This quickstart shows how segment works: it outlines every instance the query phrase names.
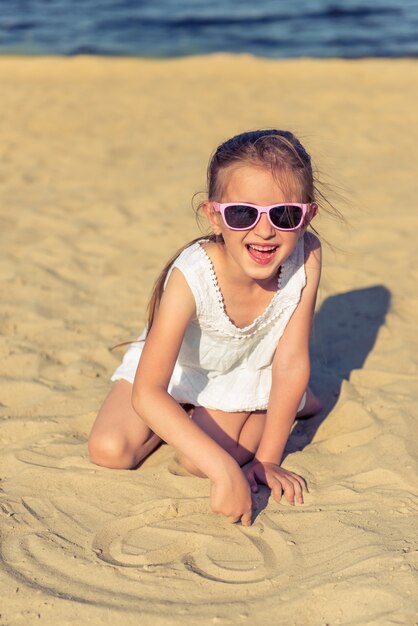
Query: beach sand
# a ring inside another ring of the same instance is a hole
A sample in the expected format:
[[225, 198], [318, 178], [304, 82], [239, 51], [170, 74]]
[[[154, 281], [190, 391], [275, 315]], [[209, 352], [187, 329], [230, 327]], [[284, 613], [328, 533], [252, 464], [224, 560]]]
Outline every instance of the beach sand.
[[[268, 60], [223, 55], [172, 60], [72, 58], [1, 58], [0, 173], [1, 305], [0, 416], [1, 625], [133, 624], [318, 625], [415, 624], [417, 616], [413, 553], [417, 525], [415, 422], [417, 402], [418, 216], [416, 205], [418, 62], [411, 60]], [[348, 225], [324, 215], [315, 221], [324, 245], [324, 266], [312, 342], [312, 385], [327, 407], [317, 418], [297, 423], [290, 438], [285, 466], [305, 476], [311, 489], [303, 507], [274, 503], [264, 487], [256, 497], [255, 523], [248, 528], [230, 524], [209, 510], [209, 483], [182, 472], [173, 450], [165, 444], [136, 471], [116, 471], [91, 465], [85, 444], [96, 412], [110, 386], [109, 377], [122, 356], [108, 347], [136, 337], [142, 326], [147, 299], [160, 267], [175, 250], [199, 233], [191, 205], [192, 194], [205, 190], [205, 169], [210, 152], [224, 139], [243, 130], [272, 126], [294, 130], [310, 150], [335, 204], [348, 219]]]

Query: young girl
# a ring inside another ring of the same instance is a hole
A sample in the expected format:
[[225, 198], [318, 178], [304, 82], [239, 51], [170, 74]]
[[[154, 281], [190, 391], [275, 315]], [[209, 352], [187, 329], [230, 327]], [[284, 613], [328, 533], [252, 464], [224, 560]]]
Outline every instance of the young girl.
[[[314, 181], [310, 157], [296, 137], [288, 131], [263, 130], [239, 134], [218, 147], [209, 163], [207, 200], [201, 205], [214, 233], [191, 242], [167, 265], [156, 284], [150, 304], [148, 325], [137, 342], [133, 343], [112, 378], [115, 383], [98, 414], [89, 439], [90, 458], [94, 463], [112, 468], [134, 468], [164, 440], [178, 451], [183, 465], [190, 473], [211, 479], [211, 510], [224, 514], [232, 522], [251, 523], [252, 504], [251, 491], [257, 491], [257, 483], [267, 484], [277, 502], [284, 495], [290, 503], [303, 503], [304, 478], [280, 466], [287, 439], [296, 416], [313, 415], [321, 406], [308, 387], [310, 368], [308, 344], [321, 268], [320, 244], [316, 236], [305, 231], [318, 210], [314, 194]], [[240, 467], [251, 462], [244, 473]]]

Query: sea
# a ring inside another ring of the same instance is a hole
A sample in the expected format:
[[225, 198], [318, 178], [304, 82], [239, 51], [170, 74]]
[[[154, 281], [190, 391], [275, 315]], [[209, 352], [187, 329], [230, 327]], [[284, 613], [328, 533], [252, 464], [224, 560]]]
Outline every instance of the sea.
[[128, 56], [164, 58], [215, 53], [238, 53], [270, 58], [314, 57], [319, 58], [418, 57], [418, 0], [153, 0], [0, 0], [0, 55], [81, 55]]

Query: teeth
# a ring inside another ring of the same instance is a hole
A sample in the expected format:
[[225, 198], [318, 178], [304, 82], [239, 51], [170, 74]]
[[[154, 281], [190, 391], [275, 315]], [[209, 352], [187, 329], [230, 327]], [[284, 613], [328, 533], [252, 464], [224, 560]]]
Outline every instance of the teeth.
[[276, 250], [276, 246], [266, 247], [268, 246], [258, 246], [249, 244], [249, 247], [252, 249], [262, 252], [271, 252], [275, 250]]

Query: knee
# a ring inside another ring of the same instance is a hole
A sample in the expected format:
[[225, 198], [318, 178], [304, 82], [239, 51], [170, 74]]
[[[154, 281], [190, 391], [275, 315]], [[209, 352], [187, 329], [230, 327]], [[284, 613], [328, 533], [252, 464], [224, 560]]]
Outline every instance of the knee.
[[125, 437], [118, 433], [108, 432], [110, 433], [92, 433], [88, 441], [88, 449], [91, 462], [97, 465], [114, 469], [132, 469], [136, 464], [136, 460], [134, 452]]

